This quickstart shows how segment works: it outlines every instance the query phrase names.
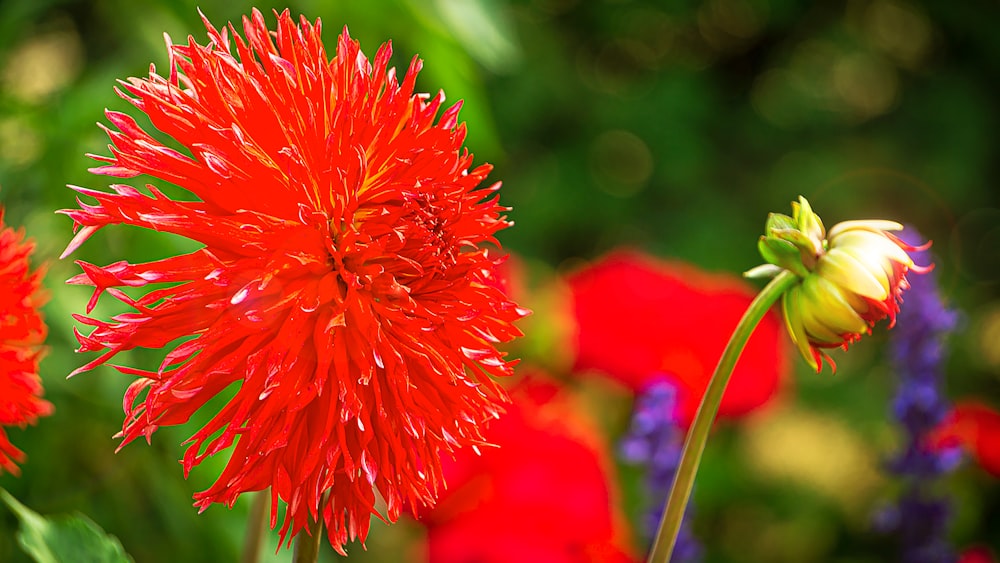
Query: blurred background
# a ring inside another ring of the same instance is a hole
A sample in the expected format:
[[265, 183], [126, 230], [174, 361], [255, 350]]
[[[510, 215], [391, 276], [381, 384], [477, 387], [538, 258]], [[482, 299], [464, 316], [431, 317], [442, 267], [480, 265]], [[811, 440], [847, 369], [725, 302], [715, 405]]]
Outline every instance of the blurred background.
[[[35, 264], [47, 263], [49, 350], [41, 372], [56, 414], [25, 430], [11, 430], [11, 440], [29, 454], [21, 477], [0, 476], [0, 485], [40, 513], [83, 512], [119, 539], [138, 562], [237, 560], [249, 502], [196, 513], [190, 495], [212, 483], [224, 460], [208, 461], [185, 480], [177, 460], [194, 427], [161, 429], [149, 446], [136, 443], [114, 454], [126, 377], [104, 367], [67, 381], [64, 376], [87, 361], [74, 350], [72, 313], [81, 313], [90, 291], [62, 284], [79, 270], [57, 258], [71, 237], [71, 220], [53, 211], [76, 206], [66, 183], [103, 189], [107, 179], [90, 175], [88, 153], [107, 154], [107, 139], [97, 126], [106, 108], [138, 114], [112, 91], [118, 79], [147, 76], [150, 62], [166, 73], [165, 31], [175, 41], [206, 39], [198, 8], [217, 26], [260, 8], [273, 25], [272, 7], [323, 20], [328, 47], [345, 24], [369, 56], [391, 38], [398, 67], [418, 53], [426, 62], [417, 89], [464, 100], [467, 143], [477, 162], [492, 162], [515, 226], [499, 235], [506, 248], [520, 257], [528, 280], [524, 305], [536, 309], [532, 333], [517, 353], [551, 371], [568, 369], [551, 302], [551, 281], [617, 248], [627, 247], [715, 272], [739, 273], [761, 262], [755, 247], [768, 212], [790, 213], [790, 201], [804, 194], [828, 225], [853, 218], [889, 218], [915, 226], [931, 240], [943, 299], [962, 315], [944, 368], [946, 395], [1000, 405], [1000, 108], [996, 100], [1000, 74], [1000, 4], [993, 2], [722, 0], [663, 2], [635, 0], [413, 0], [248, 2], [224, 0], [0, 0], [0, 196], [9, 226], [23, 226], [36, 243]], [[797, 357], [780, 403], [768, 416], [722, 427], [710, 445], [695, 498], [694, 534], [704, 545], [704, 561], [894, 561], [894, 542], [871, 531], [872, 513], [899, 488], [881, 467], [901, 439], [889, 405], [897, 381], [886, 358], [887, 332], [882, 329], [838, 359], [837, 375], [811, 373]], [[1000, 487], [972, 462], [938, 482], [938, 492], [955, 500], [948, 538], [958, 550], [975, 543], [1000, 548]], [[156, 259], [192, 248], [186, 241], [128, 228], [105, 229], [73, 256], [96, 263]], [[350, 545], [351, 560], [420, 561], [426, 533], [418, 523], [406, 522], [390, 528], [374, 525], [366, 550]], [[623, 389], [593, 391], [584, 382], [573, 392], [606, 397], [610, 405], [591, 400], [590, 413], [610, 445], [625, 431], [633, 397]], [[623, 466], [616, 473], [623, 511], [636, 528], [641, 474]], [[0, 561], [27, 561], [13, 540], [16, 520], [0, 509]], [[136, 351], [125, 360], [147, 365], [157, 360]], [[642, 552], [641, 533], [632, 532], [631, 549]]]

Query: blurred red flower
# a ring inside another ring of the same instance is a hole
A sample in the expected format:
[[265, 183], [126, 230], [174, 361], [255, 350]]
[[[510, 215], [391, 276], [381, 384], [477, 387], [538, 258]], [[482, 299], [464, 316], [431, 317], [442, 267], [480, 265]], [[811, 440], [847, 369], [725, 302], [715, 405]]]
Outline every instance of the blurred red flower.
[[977, 546], [966, 550], [960, 556], [956, 563], [995, 563], [996, 561], [991, 550], [986, 547]]
[[625, 549], [627, 529], [618, 505], [614, 467], [604, 442], [582, 411], [572, 403], [570, 394], [534, 373], [510, 391], [515, 403], [486, 433], [486, 439], [500, 447], [480, 448], [481, 456], [464, 449], [452, 460], [444, 460], [444, 476], [449, 485], [436, 507], [421, 516], [428, 529], [428, 550], [430, 563], [534, 563], [627, 562], [637, 560]]
[[[108, 362], [118, 353], [138, 347], [169, 349], [158, 370], [114, 366], [136, 379], [124, 397], [123, 446], [164, 426], [182, 424], [219, 393], [229, 400], [213, 419], [191, 437], [182, 462], [186, 474], [207, 457], [232, 447], [230, 459], [215, 484], [194, 496], [201, 510], [216, 502], [232, 505], [241, 493], [271, 488], [271, 525], [276, 526], [279, 499], [287, 504], [281, 539], [297, 534], [320, 514], [338, 552], [349, 538], [366, 538], [378, 491], [387, 503], [387, 519], [395, 521], [403, 503], [433, 502], [441, 482], [440, 452], [482, 442], [483, 423], [498, 417], [506, 394], [491, 378], [511, 374], [513, 364], [495, 346], [520, 335], [512, 323], [526, 313], [503, 295], [492, 278], [500, 260], [487, 251], [497, 231], [509, 225], [495, 193], [500, 184], [478, 189], [492, 167], [484, 164], [470, 170], [472, 155], [462, 148], [466, 127], [456, 121], [460, 103], [440, 112], [445, 97], [413, 93], [421, 61], [415, 57], [401, 79], [388, 67], [392, 47], [384, 44], [370, 62], [344, 29], [331, 61], [321, 42], [321, 25], [280, 13], [276, 32], [269, 31], [259, 11], [243, 19], [244, 40], [233, 25], [218, 31], [205, 19], [210, 44], [169, 44], [169, 73], [126, 81], [120, 95], [148, 116], [153, 126], [187, 150], [182, 153], [161, 143], [125, 114], [107, 111], [111, 153], [94, 172], [125, 179], [144, 174], [182, 187], [197, 200], [177, 200], [148, 184], [148, 194], [128, 185], [111, 185], [112, 193], [76, 187], [97, 202], [66, 211], [80, 231], [66, 249], [69, 254], [103, 226], [121, 223], [184, 236], [205, 245], [195, 252], [146, 263], [117, 262], [101, 267], [78, 261], [84, 272], [69, 281], [95, 287], [88, 315], [103, 292], [135, 309], [106, 321], [79, 315], [77, 321], [95, 328], [78, 338], [81, 352], [103, 352], [76, 372]], [[156, 284], [136, 299], [117, 288], [144, 288]]]
[[[635, 251], [621, 250], [612, 253], [568, 276], [577, 325], [575, 370], [580, 371], [594, 370], [603, 372], [636, 391], [641, 391], [651, 382], [666, 375], [679, 389], [678, 421], [690, 425], [712, 373], [733, 330], [754, 297], [754, 291], [739, 279], [726, 275], [710, 274], [684, 263], [663, 261]], [[720, 408], [720, 416], [741, 416], [766, 403], [775, 395], [788, 368], [787, 347], [778, 315], [771, 311], [755, 331], [735, 368]]]
[[9, 441], [4, 427], [34, 424], [38, 417], [52, 413], [52, 405], [40, 398], [43, 390], [38, 372], [47, 330], [39, 309], [45, 300], [41, 287], [42, 270], [30, 271], [29, 257], [34, 248], [32, 243], [24, 240], [24, 232], [5, 226], [3, 219], [3, 209], [0, 207], [0, 472], [20, 474], [16, 462], [23, 462], [24, 454]]
[[972, 399], [966, 399], [955, 404], [952, 410], [928, 438], [932, 446], [943, 447], [958, 445], [963, 446], [982, 468], [995, 476], [1000, 477], [1000, 412], [983, 402]]

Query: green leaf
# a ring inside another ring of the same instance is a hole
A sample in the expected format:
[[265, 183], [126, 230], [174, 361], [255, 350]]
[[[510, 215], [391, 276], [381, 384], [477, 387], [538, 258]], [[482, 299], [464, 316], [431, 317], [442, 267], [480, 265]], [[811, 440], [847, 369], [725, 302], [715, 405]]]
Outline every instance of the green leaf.
[[127, 555], [117, 538], [104, 532], [101, 528], [84, 515], [80, 514], [50, 518], [42, 516], [26, 507], [4, 490], [0, 488], [0, 497], [16, 515], [21, 523], [17, 538], [23, 550], [38, 563], [131, 563], [132, 559]]

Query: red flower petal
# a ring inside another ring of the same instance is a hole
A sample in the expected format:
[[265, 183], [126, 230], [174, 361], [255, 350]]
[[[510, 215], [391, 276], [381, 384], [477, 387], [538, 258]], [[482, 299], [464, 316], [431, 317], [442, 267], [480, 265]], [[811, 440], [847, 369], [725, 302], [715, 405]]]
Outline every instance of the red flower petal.
[[42, 271], [30, 271], [29, 258], [34, 244], [24, 241], [24, 233], [5, 226], [3, 220], [3, 209], [0, 207], [0, 472], [20, 473], [15, 462], [22, 462], [25, 455], [8, 440], [4, 427], [34, 424], [38, 417], [50, 414], [52, 410], [51, 404], [41, 399], [42, 387], [38, 374], [43, 345], [47, 330], [39, 310], [45, 299], [41, 289]]
[[[617, 251], [569, 276], [568, 281], [573, 294], [577, 328], [575, 368], [580, 371], [595, 370], [605, 373], [638, 391], [663, 374], [673, 379], [681, 390], [678, 417], [686, 425], [692, 420], [711, 375], [733, 330], [754, 297], [752, 290], [739, 280], [728, 276], [708, 274], [686, 264], [660, 261], [634, 251]], [[783, 375], [787, 372], [786, 347], [777, 315], [772, 312], [758, 326], [737, 364], [721, 404], [720, 416], [741, 416], [768, 402], [776, 393]]]
[[[511, 323], [525, 314], [495, 287], [494, 233], [509, 225], [495, 193], [500, 184], [477, 189], [490, 170], [489, 164], [470, 169], [473, 156], [462, 148], [466, 128], [457, 122], [458, 103], [442, 112], [443, 94], [433, 97], [412, 92], [421, 63], [415, 57], [401, 79], [387, 66], [392, 52], [387, 43], [370, 62], [344, 29], [331, 61], [322, 45], [320, 24], [279, 14], [277, 32], [270, 32], [257, 10], [243, 20], [244, 39], [232, 25], [219, 31], [206, 21], [210, 44], [169, 44], [169, 74], [129, 80], [120, 94], [148, 116], [155, 128], [185, 148], [182, 152], [163, 145], [127, 115], [108, 111], [111, 155], [94, 172], [123, 179], [146, 175], [187, 189], [194, 201], [172, 199], [153, 186], [111, 185], [111, 192], [73, 188], [96, 203], [65, 211], [79, 229], [69, 252], [103, 226], [120, 223], [181, 235], [205, 245], [194, 253], [146, 263], [118, 262], [102, 267], [80, 262], [84, 272], [69, 281], [96, 288], [87, 313], [104, 293], [135, 309], [106, 321], [77, 315], [92, 331], [78, 337], [81, 350], [102, 353], [77, 371], [89, 370], [134, 347], [167, 349], [158, 369], [118, 368], [137, 379], [125, 396], [122, 446], [163, 426], [182, 424], [218, 394], [229, 399], [216, 416], [190, 438], [183, 462], [186, 474], [210, 455], [231, 449], [231, 457], [216, 483], [194, 497], [202, 510], [214, 502], [231, 505], [242, 492], [272, 488], [272, 526], [276, 525], [279, 498], [289, 505], [281, 533], [293, 537], [321, 510], [332, 545], [340, 551], [348, 538], [365, 538], [378, 491], [387, 502], [387, 519], [396, 520], [404, 502], [433, 502], [440, 485], [440, 452], [482, 442], [482, 425], [499, 415], [506, 394], [491, 378], [510, 374], [513, 365], [496, 346], [519, 335]], [[133, 300], [118, 287], [144, 288], [157, 285]]]
[[600, 438], [579, 411], [573, 408], [566, 393], [535, 374], [512, 390], [514, 404], [506, 415], [491, 427], [486, 437], [500, 448], [482, 448], [479, 456], [465, 450], [443, 466], [449, 487], [436, 507], [421, 516], [428, 527], [429, 560], [436, 563], [475, 561], [495, 563], [527, 561], [583, 562], [634, 561], [623, 546], [625, 542], [624, 517], [617, 512], [613, 464]]

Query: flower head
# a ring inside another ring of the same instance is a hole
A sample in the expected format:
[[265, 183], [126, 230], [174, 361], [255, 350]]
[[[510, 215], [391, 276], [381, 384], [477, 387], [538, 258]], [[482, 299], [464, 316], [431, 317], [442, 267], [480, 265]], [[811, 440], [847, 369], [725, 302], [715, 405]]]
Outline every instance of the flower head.
[[909, 270], [924, 274], [933, 267], [918, 267], [907, 253], [926, 248], [909, 245], [890, 233], [904, 228], [900, 223], [881, 220], [848, 221], [837, 224], [827, 232], [821, 220], [812, 210], [805, 198], [800, 197], [798, 203], [792, 203], [793, 215], [771, 214], [759, 243], [760, 252], [768, 263], [746, 273], [747, 277], [768, 276], [786, 270], [800, 277], [801, 281], [783, 294], [783, 310], [788, 330], [802, 355], [815, 370], [821, 371], [824, 358], [835, 368], [835, 363], [822, 349], [838, 347], [845, 348], [869, 332], [876, 322], [887, 317], [894, 323], [903, 291], [909, 287], [906, 276]]
[[[271, 487], [271, 524], [276, 526], [279, 499], [287, 504], [281, 537], [293, 536], [318, 517], [325, 522], [331, 544], [340, 551], [349, 537], [365, 539], [378, 492], [386, 500], [388, 520], [396, 520], [403, 504], [433, 502], [441, 484], [441, 453], [482, 441], [483, 424], [499, 416], [506, 395], [492, 377], [510, 375], [513, 365], [496, 346], [519, 335], [512, 323], [525, 314], [498, 289], [495, 232], [509, 225], [495, 193], [500, 184], [478, 189], [492, 167], [471, 167], [472, 155], [462, 148], [466, 128], [457, 122], [458, 103], [440, 113], [444, 97], [413, 93], [421, 61], [415, 57], [401, 78], [388, 66], [392, 47], [384, 44], [370, 62], [344, 29], [331, 60], [323, 47], [320, 24], [278, 13], [277, 31], [270, 31], [257, 10], [243, 20], [244, 40], [233, 25], [218, 31], [205, 19], [210, 43], [169, 44], [169, 72], [126, 81], [119, 94], [148, 116], [153, 126], [186, 150], [165, 146], [125, 114], [107, 111], [111, 155], [93, 172], [124, 179], [144, 175], [182, 187], [198, 200], [172, 200], [156, 186], [111, 185], [111, 192], [73, 188], [96, 201], [65, 212], [79, 230], [67, 249], [68, 254], [104, 225], [123, 224], [177, 234], [204, 245], [194, 252], [145, 263], [80, 264], [84, 272], [68, 282], [95, 287], [87, 314], [105, 293], [135, 310], [106, 320], [76, 316], [91, 332], [78, 335], [81, 351], [102, 353], [77, 371], [89, 370], [132, 348], [168, 348], [157, 369], [114, 366], [136, 380], [124, 396], [123, 446], [164, 426], [182, 424], [217, 394], [228, 399], [224, 407], [190, 438], [182, 463], [186, 474], [207, 457], [229, 448], [232, 454], [216, 483], [194, 496], [201, 510], [215, 502], [232, 505], [241, 493]], [[123, 286], [146, 292], [135, 299], [121, 290]]]
[[41, 399], [42, 388], [38, 374], [43, 344], [47, 331], [39, 309], [45, 299], [41, 289], [42, 271], [30, 271], [29, 258], [34, 244], [24, 241], [24, 233], [5, 226], [3, 220], [3, 209], [0, 207], [0, 472], [19, 473], [16, 463], [22, 461], [25, 455], [8, 440], [4, 427], [34, 424], [38, 417], [52, 413], [52, 405]]
[[[568, 278], [575, 324], [575, 369], [580, 372], [596, 371], [607, 375], [640, 394], [653, 383], [666, 377], [677, 387], [677, 423], [684, 427], [690, 425], [715, 367], [732, 331], [753, 298], [753, 291], [740, 278], [706, 272], [688, 264], [661, 260], [635, 251], [616, 251], [571, 274]], [[739, 417], [767, 404], [777, 393], [788, 366], [779, 318], [769, 313], [751, 337], [737, 364], [720, 406], [720, 417]]]

